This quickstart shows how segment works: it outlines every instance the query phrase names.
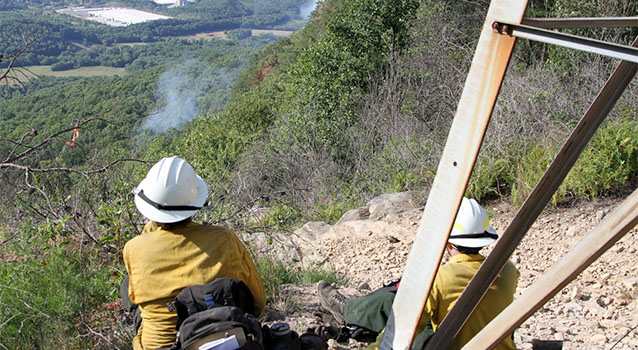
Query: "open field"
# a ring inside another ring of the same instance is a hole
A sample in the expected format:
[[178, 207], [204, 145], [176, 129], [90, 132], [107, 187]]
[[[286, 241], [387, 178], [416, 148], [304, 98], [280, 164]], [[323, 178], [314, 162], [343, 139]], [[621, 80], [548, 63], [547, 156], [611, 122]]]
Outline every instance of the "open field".
[[[209, 40], [214, 39], [227, 39], [227, 35], [225, 31], [217, 31], [213, 32], [207, 32], [184, 36], [179, 36], [179, 38], [196, 40], [203, 39]], [[281, 30], [259, 29], [251, 29], [251, 36], [258, 36], [262, 34], [272, 34], [279, 37], [284, 37], [289, 36], [295, 31], [285, 30]]]
[[[190, 40], [198, 40], [203, 39], [207, 40], [218, 39], [227, 39], [227, 35], [225, 31], [216, 31], [214, 32], [207, 32], [199, 33], [191, 35], [177, 36], [174, 38], [178, 38]], [[291, 35], [295, 31], [285, 30], [254, 29], [251, 29], [251, 36], [258, 36], [264, 34], [272, 34], [279, 37], [286, 37]], [[113, 46], [127, 46], [146, 45], [150, 43], [145, 42], [131, 42], [129, 43], [117, 43]], [[89, 49], [95, 45], [85, 46], [80, 43], [76, 42], [72, 42], [72, 44], [83, 49]]]
[[279, 37], [283, 37], [291, 35], [294, 31], [286, 30], [274, 30], [264, 29], [266, 30], [258, 29], [252, 29], [251, 32], [253, 36], [258, 36], [262, 34], [272, 34]]
[[199, 33], [191, 35], [179, 36], [178, 38], [190, 40], [198, 40], [203, 39], [207, 40], [218, 39], [227, 39], [227, 34], [223, 31], [218, 31], [214, 32], [207, 32]]
[[129, 8], [92, 8], [72, 7], [56, 11], [56, 12], [87, 20], [95, 21], [104, 24], [117, 27], [131, 25], [129, 24], [139, 23], [161, 19], [167, 19], [171, 17], [156, 14]]
[[75, 77], [104, 76], [109, 76], [116, 75], [121, 76], [126, 74], [125, 69], [123, 68], [117, 68], [101, 66], [85, 67], [62, 71], [51, 71], [51, 66], [29, 66], [27, 67], [20, 68], [19, 76], [21, 77], [26, 76], [30, 78], [37, 76]]

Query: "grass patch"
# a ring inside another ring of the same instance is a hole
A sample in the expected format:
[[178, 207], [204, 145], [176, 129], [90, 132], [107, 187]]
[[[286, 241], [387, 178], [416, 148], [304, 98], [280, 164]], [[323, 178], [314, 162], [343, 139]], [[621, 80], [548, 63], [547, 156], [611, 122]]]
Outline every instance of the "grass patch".
[[292, 266], [279, 261], [275, 261], [268, 258], [260, 258], [256, 260], [257, 268], [264, 284], [268, 303], [277, 302], [286, 297], [281, 294], [281, 286], [289, 284], [297, 285], [302, 284], [310, 284], [315, 283], [321, 280], [325, 280], [331, 283], [345, 284], [345, 278], [334, 272], [320, 266], [316, 266], [309, 268], [302, 268], [298, 266]]

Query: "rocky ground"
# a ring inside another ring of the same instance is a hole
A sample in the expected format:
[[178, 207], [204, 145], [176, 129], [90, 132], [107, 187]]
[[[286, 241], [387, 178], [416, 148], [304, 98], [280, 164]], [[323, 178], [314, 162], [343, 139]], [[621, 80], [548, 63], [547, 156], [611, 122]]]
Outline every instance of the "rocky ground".
[[[379, 287], [384, 283], [400, 277], [419, 224], [423, 208], [414, 205], [406, 193], [387, 195], [374, 199], [365, 207], [346, 213], [339, 223], [333, 226], [318, 222], [309, 223], [291, 235], [251, 235], [252, 247], [268, 247], [261, 252], [272, 254], [293, 264], [318, 265], [333, 270], [345, 278], [344, 286], [339, 286], [342, 293], [348, 296], [359, 296]], [[638, 229], [634, 228], [553, 298], [519, 327], [515, 333], [515, 341], [519, 349], [532, 349], [533, 339], [563, 341], [563, 349], [638, 349], [638, 264]], [[575, 204], [571, 207], [548, 210], [538, 218], [511, 258], [521, 273], [517, 296], [559, 259], [621, 202], [622, 197]], [[298, 332], [327, 323], [326, 317], [318, 317], [320, 306], [315, 285], [283, 286], [284, 298], [274, 307], [285, 314], [285, 320]], [[516, 212], [505, 201], [486, 204], [492, 217], [492, 225], [502, 233]], [[348, 343], [330, 343], [333, 349], [364, 349], [367, 343], [352, 341]], [[269, 240], [275, 244], [260, 244], [259, 240]], [[489, 246], [483, 253], [489, 253]]]

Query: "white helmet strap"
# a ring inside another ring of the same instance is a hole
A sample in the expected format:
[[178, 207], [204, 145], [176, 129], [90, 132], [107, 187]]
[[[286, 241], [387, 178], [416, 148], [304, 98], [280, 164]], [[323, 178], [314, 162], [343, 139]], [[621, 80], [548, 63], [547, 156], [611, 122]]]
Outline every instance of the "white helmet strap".
[[[174, 211], [189, 211], [202, 209], [203, 207], [183, 205], [165, 205], [155, 202], [149, 198], [144, 194], [142, 189], [135, 188], [132, 192], [133, 193], [150, 205], [159, 210]], [[205, 206], [209, 203], [206, 201], [203, 206]]]

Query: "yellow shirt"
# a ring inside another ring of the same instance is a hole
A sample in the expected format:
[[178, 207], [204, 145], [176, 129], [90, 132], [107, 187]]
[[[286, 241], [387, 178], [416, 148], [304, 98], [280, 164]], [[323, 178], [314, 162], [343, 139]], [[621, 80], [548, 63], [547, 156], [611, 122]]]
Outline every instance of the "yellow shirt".
[[[440, 266], [417, 328], [418, 335], [426, 326], [431, 320], [434, 332], [443, 320], [481, 265], [486, 258], [479, 254], [458, 254], [451, 258], [448, 264]], [[463, 327], [447, 349], [460, 349], [499, 313], [512, 302], [520, 273], [509, 260], [503, 269]], [[511, 337], [507, 337], [493, 349], [504, 350], [511, 350], [516, 348]], [[382, 334], [381, 332], [376, 342], [368, 346], [368, 350], [377, 350]]]
[[175, 312], [169, 312], [165, 304], [171, 302], [186, 287], [199, 284], [205, 284], [219, 277], [230, 277], [244, 281], [252, 292], [258, 316], [264, 311], [266, 301], [264, 288], [251, 257], [242, 243], [233, 232], [223, 227], [202, 225], [192, 222], [184, 227], [171, 231], [164, 230], [152, 221], [146, 224], [142, 234], [127, 242], [123, 251], [125, 265], [129, 275], [129, 297], [132, 302], [139, 305], [142, 319], [142, 324], [133, 342], [134, 350], [168, 347], [175, 341], [177, 316]]

